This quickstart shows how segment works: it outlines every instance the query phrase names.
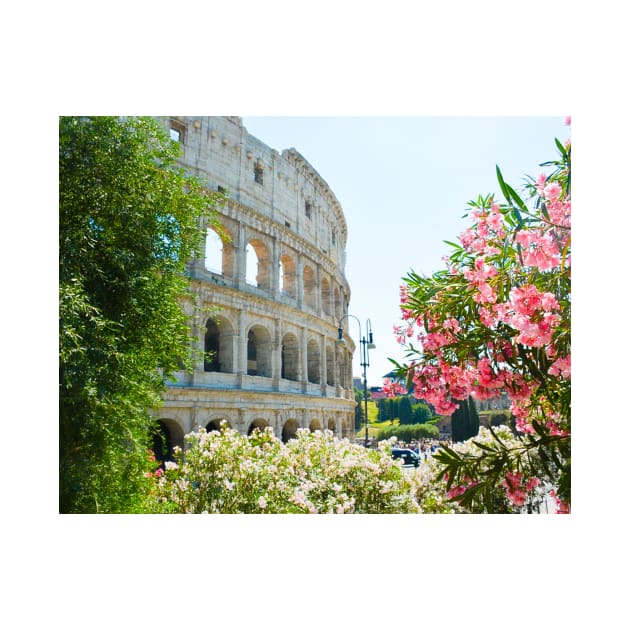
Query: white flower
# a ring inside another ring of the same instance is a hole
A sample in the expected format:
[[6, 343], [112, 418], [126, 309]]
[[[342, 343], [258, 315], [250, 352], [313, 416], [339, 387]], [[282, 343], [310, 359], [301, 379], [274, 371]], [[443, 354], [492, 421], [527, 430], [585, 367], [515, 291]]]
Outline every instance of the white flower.
[[267, 502], [265, 498], [261, 496], [258, 500], [258, 504], [261, 509], [265, 509], [266, 505], [267, 507]]

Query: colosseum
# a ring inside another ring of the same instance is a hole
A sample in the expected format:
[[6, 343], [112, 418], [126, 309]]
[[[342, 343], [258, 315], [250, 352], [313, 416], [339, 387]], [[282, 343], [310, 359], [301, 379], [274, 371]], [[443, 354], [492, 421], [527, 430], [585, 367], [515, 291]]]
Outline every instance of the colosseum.
[[338, 200], [317, 171], [293, 147], [279, 153], [248, 133], [240, 117], [159, 117], [173, 138], [182, 145], [181, 165], [201, 179], [211, 191], [225, 191], [230, 198], [218, 215], [227, 239], [205, 225], [205, 257], [191, 261], [188, 267], [193, 298], [186, 306], [199, 358], [192, 372], [180, 372], [167, 385], [163, 407], [155, 413], [169, 450], [175, 445], [183, 445], [185, 433], [204, 427], [209, 431], [225, 421], [234, 429], [247, 434], [256, 428], [270, 427], [284, 442], [294, 436], [298, 428], [329, 429], [341, 437], [353, 435], [355, 403], [352, 382], [352, 357], [355, 346], [348, 336], [338, 343], [338, 330], [347, 312], [351, 292], [344, 274], [347, 225]]

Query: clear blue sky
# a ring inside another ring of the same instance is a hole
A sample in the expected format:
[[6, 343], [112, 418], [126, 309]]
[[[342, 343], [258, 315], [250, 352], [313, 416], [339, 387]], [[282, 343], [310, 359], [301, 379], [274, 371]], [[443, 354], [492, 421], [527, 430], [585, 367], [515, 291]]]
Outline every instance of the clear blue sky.
[[[328, 183], [340, 202], [348, 224], [346, 275], [351, 287], [350, 313], [360, 319], [363, 333], [369, 317], [377, 349], [370, 351], [369, 386], [381, 385], [383, 375], [393, 369], [388, 357], [401, 361], [404, 353], [394, 340], [393, 327], [399, 320], [399, 286], [409, 270], [429, 275], [445, 266], [441, 259], [449, 250], [444, 240], [454, 240], [470, 223], [463, 217], [468, 202], [479, 194], [500, 193], [494, 168], [498, 164], [506, 180], [518, 191], [527, 175], [536, 176], [542, 169], [539, 164], [556, 157], [554, 137], [563, 141], [571, 135], [563, 116], [551, 117], [242, 117], [248, 132], [278, 151], [294, 146]], [[362, 375], [358, 349], [354, 358], [354, 376]], [[358, 325], [350, 318], [350, 334], [358, 340]]]

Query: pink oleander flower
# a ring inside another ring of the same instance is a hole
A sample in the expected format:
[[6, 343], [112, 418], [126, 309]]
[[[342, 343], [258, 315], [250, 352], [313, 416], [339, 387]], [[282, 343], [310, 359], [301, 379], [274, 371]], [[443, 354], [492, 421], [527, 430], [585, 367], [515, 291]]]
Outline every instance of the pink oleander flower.
[[456, 486], [451, 488], [451, 489], [446, 492], [446, 497], [447, 499], [451, 500], [465, 493], [467, 489], [465, 485], [459, 485], [461, 486]]
[[550, 495], [554, 500], [556, 504], [556, 514], [570, 514], [570, 505], [566, 503], [557, 497], [557, 493], [553, 489], [550, 493]]
[[567, 126], [571, 126], [571, 116], [567, 116], [565, 119], [565, 125]]
[[567, 379], [571, 379], [571, 355], [567, 355], [567, 357], [561, 357], [556, 360], [549, 368], [548, 373], [553, 376], [560, 376]]
[[561, 186], [557, 182], [553, 182], [545, 186], [543, 190], [543, 196], [550, 201], [554, 201], [558, 199], [562, 191]]

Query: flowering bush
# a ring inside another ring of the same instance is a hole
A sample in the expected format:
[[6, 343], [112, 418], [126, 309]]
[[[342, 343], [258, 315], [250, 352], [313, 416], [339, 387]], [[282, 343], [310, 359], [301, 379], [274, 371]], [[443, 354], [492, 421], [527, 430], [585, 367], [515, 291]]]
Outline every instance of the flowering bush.
[[246, 436], [224, 426], [221, 432], [200, 430], [187, 436], [188, 447], [185, 452], [177, 449], [175, 462], [166, 462], [164, 474], [153, 476], [152, 511], [175, 513], [411, 513], [419, 511], [415, 496], [413, 480], [389, 454], [387, 442], [379, 452], [351, 444], [347, 439], [339, 440], [329, 431], [311, 433], [305, 429], [298, 430], [296, 438], [284, 444], [269, 429]]
[[[541, 165], [554, 167], [553, 173], [526, 182], [527, 203], [506, 183], [497, 167], [497, 178], [506, 203], [499, 204], [491, 194], [470, 202], [472, 226], [459, 236], [460, 244], [450, 243], [454, 252], [446, 259], [447, 269], [425, 278], [410, 271], [401, 290], [402, 325], [394, 327], [399, 342], [406, 346], [409, 364], [398, 366], [398, 377], [406, 377], [407, 389], [434, 406], [437, 413], [450, 414], [470, 395], [481, 401], [508, 392], [517, 429], [522, 435], [520, 448], [510, 448], [499, 438], [482, 448], [483, 453], [461, 453], [444, 448], [436, 458], [448, 473], [447, 490], [452, 498], [459, 488], [458, 504], [469, 507], [485, 501], [488, 512], [496, 508], [491, 490], [499, 478], [513, 506], [520, 507], [537, 486], [533, 479], [547, 478], [557, 487], [556, 494], [567, 510], [570, 503], [570, 385], [571, 369], [570, 324], [571, 299], [570, 295], [571, 245], [570, 142], [563, 144], [556, 140], [560, 159]], [[414, 347], [414, 336], [421, 346]]]
[[[433, 456], [429, 456], [424, 464], [416, 470], [414, 481], [416, 497], [422, 512], [429, 513], [519, 513], [537, 510], [545, 495], [554, 492], [551, 478], [540, 479], [536, 475], [541, 465], [535, 452], [529, 452], [519, 471], [502, 473], [496, 466], [496, 454], [502, 450], [513, 459], [517, 459], [529, 450], [527, 444], [506, 425], [491, 428], [481, 427], [477, 437], [438, 450]], [[457, 483], [449, 483], [454, 474], [460, 478]], [[449, 465], [444, 467], [445, 453], [448, 454]], [[476, 465], [468, 467], [469, 462]]]

